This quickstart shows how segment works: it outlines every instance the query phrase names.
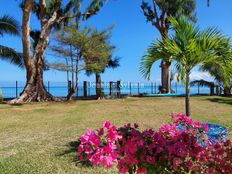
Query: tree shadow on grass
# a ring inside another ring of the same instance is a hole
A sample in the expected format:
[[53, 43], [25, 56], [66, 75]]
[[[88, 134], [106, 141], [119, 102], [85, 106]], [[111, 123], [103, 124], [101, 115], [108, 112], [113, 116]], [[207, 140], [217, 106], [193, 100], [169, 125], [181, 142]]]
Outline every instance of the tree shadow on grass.
[[230, 97], [227, 97], [223, 98], [208, 98], [206, 99], [212, 102], [220, 103], [232, 105], [232, 98]]

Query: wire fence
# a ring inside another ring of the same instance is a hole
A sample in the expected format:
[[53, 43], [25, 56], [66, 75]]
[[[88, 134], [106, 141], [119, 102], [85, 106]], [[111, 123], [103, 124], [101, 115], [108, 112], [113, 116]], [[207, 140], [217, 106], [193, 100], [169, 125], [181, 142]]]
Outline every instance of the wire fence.
[[[148, 94], [158, 94], [159, 92], [159, 86], [162, 84], [155, 82], [146, 83], [140, 82], [120, 82], [120, 91], [122, 95], [135, 95], [147, 93]], [[12, 81], [10, 82], [0, 82], [0, 87], [2, 91], [2, 94], [4, 98], [12, 98], [19, 97], [24, 88], [26, 83], [21, 81]], [[68, 92], [68, 86], [69, 86], [67, 82], [62, 82], [46, 81], [44, 83], [47, 90], [48, 91], [53, 95], [59, 97], [63, 97], [67, 96]], [[86, 95], [89, 96], [96, 95], [96, 83], [94, 82], [88, 82], [84, 81], [86, 82], [79, 82], [77, 93], [74, 94], [74, 96], [81, 97]], [[190, 90], [191, 94], [210, 94], [210, 89], [206, 87], [198, 86], [192, 86]], [[171, 84], [171, 88], [174, 93], [181, 94], [185, 94], [185, 89], [184, 85], [176, 82], [175, 82]], [[112, 82], [102, 82], [101, 86], [103, 91], [105, 95], [109, 95], [112, 91], [111, 90], [110, 83]]]

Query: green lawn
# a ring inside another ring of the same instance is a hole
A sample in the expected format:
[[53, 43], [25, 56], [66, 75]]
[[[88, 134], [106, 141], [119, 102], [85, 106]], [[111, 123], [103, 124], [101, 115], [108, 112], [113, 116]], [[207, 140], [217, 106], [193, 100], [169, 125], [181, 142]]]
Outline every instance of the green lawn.
[[[142, 129], [154, 127], [156, 129], [161, 125], [170, 120], [169, 113], [174, 112], [184, 112], [184, 98], [128, 98], [121, 100], [82, 101], [63, 103], [40, 103], [26, 104], [18, 106], [13, 106], [4, 104], [0, 104], [0, 174], [4, 173], [8, 174], [13, 173], [21, 174], [34, 173], [53, 173], [58, 174], [69, 173], [78, 173], [82, 174], [89, 173], [116, 173], [117, 170], [111, 171], [100, 168], [83, 167], [76, 162], [76, 141], [80, 135], [84, 133], [89, 128], [99, 128], [105, 120], [109, 120], [114, 124], [121, 126], [128, 122], [135, 122], [139, 123]], [[223, 124], [232, 130], [232, 98], [212, 97], [191, 97], [192, 117], [196, 120], [204, 122], [217, 123]]]

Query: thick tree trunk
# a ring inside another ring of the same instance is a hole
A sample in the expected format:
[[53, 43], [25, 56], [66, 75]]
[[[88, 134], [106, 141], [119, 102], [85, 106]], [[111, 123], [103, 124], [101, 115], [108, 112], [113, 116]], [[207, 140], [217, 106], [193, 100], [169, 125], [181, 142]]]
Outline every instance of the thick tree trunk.
[[97, 99], [101, 98], [102, 96], [101, 97], [102, 90], [101, 81], [101, 77], [99, 73], [96, 73], [96, 95]]
[[161, 79], [162, 86], [164, 93], [170, 93], [171, 91], [170, 87], [171, 89], [170, 75], [170, 69], [171, 63], [166, 61], [163, 61], [162, 59], [161, 64], [161, 74], [162, 78], [161, 76], [162, 81]]
[[185, 89], [186, 87], [185, 91], [186, 89], [185, 103], [186, 115], [189, 116], [191, 115], [190, 106], [190, 76], [189, 78], [190, 74], [189, 76], [190, 73], [186, 73], [186, 85]]
[[[22, 93], [19, 98], [13, 99], [15, 100], [10, 101], [10, 103], [17, 103], [26, 102], [39, 101], [37, 102], [46, 101], [57, 101], [61, 99], [59, 99], [54, 97], [48, 92], [47, 91], [43, 82], [43, 62], [42, 57], [38, 58], [33, 57], [38, 61], [34, 61], [33, 59], [30, 59], [31, 65], [26, 68], [27, 70], [27, 82], [23, 92]], [[38, 56], [40, 55], [42, 54], [38, 54]], [[35, 57], [37, 55], [36, 53]]]
[[26, 79], [27, 77], [27, 82], [23, 92], [22, 93], [20, 97], [9, 102], [12, 103], [29, 102], [36, 101], [57, 101], [58, 99], [54, 97], [48, 92], [47, 92], [45, 87], [43, 83], [43, 74], [44, 60], [44, 56], [48, 43], [50, 36], [51, 28], [54, 23], [56, 17], [56, 13], [53, 14], [52, 18], [47, 21], [47, 22], [42, 24], [42, 28], [40, 38], [34, 52], [33, 57], [31, 59], [30, 50], [30, 18], [32, 10], [34, 5], [34, 1], [32, 0], [26, 0], [25, 3], [23, 11], [22, 30], [23, 55], [25, 65], [27, 72]]

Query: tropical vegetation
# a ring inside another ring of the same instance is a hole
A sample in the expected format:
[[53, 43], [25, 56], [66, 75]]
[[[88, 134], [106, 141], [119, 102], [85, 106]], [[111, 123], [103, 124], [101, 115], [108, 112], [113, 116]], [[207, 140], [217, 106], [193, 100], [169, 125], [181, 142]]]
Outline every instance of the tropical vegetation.
[[[111, 27], [101, 31], [96, 30], [92, 27], [87, 27], [79, 30], [74, 27], [68, 27], [63, 30], [57, 33], [56, 37], [55, 35], [56, 44], [49, 47], [55, 54], [54, 56], [58, 58], [57, 62], [49, 63], [49, 67], [62, 71], [65, 71], [67, 74], [67, 81], [69, 81], [69, 71], [71, 74], [70, 82], [71, 82], [68, 95], [67, 96], [68, 100], [71, 99], [71, 96], [78, 91], [78, 75], [81, 71], [85, 71], [87, 75], [95, 74], [96, 78], [96, 96], [98, 99], [101, 95], [102, 91], [100, 74], [108, 67], [114, 68], [119, 66], [119, 58], [113, 57], [115, 46], [110, 43], [111, 31]], [[60, 61], [61, 58], [64, 61]]]
[[[43, 75], [45, 60], [45, 52], [49, 43], [51, 32], [56, 29], [68, 24], [70, 21], [82, 19], [85, 20], [94, 15], [98, 12], [103, 5], [106, 0], [92, 0], [85, 10], [81, 9], [81, 5], [82, 1], [78, 0], [62, 1], [49, 1], [43, 0], [39, 1], [29, 0], [25, 0], [20, 4], [23, 12], [22, 25], [22, 33], [23, 55], [23, 59], [27, 74], [26, 76], [27, 80], [26, 85], [22, 93], [19, 98], [12, 100], [11, 103], [27, 102], [34, 101], [40, 101], [59, 100], [54, 97], [48, 92], [47, 92], [43, 82]], [[34, 49], [33, 54], [31, 54], [31, 49], [30, 34], [31, 30], [30, 23], [32, 13], [35, 13], [38, 18], [40, 22], [40, 36], [35, 48]]]
[[174, 17], [169, 19], [175, 35], [169, 37], [162, 40], [157, 40], [148, 50], [146, 55], [142, 58], [141, 65], [140, 69], [145, 78], [149, 78], [151, 71], [152, 66], [157, 60], [163, 59], [176, 62], [174, 66], [178, 74], [177, 78], [185, 84], [185, 90], [186, 94], [185, 101], [186, 115], [190, 116], [190, 106], [189, 102], [190, 98], [190, 74], [192, 69], [198, 65], [201, 66], [207, 63], [211, 63], [212, 62], [222, 68], [230, 78], [231, 72], [231, 55], [227, 57], [227, 52], [230, 52], [230, 47], [226, 48], [222, 46], [229, 42], [228, 41], [229, 39], [225, 37], [222, 33], [215, 28], [209, 28], [201, 32], [199, 28], [187, 18], [182, 16], [177, 21]]

